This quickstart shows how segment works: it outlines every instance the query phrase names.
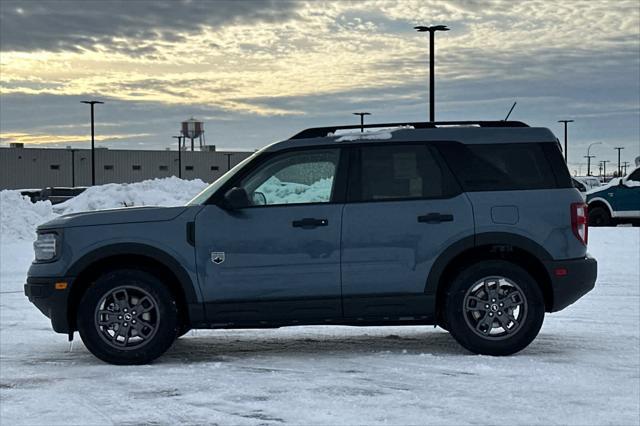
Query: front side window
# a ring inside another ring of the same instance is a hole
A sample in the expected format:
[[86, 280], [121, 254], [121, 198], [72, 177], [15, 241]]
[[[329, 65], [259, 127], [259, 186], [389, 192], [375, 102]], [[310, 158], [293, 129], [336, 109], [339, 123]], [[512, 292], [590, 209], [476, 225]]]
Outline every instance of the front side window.
[[322, 150], [310, 150], [280, 154], [268, 160], [243, 179], [237, 186], [244, 188], [253, 205], [274, 205], [330, 202], [339, 158], [339, 149], [324, 149]]
[[456, 192], [455, 183], [434, 150], [425, 144], [415, 145], [394, 145], [366, 146], [359, 149], [358, 154], [359, 159], [351, 178], [351, 189], [350, 200], [355, 201], [375, 201], [401, 199], [444, 198], [451, 196]]
[[627, 181], [629, 181], [640, 182], [640, 168], [631, 173], [627, 179]]

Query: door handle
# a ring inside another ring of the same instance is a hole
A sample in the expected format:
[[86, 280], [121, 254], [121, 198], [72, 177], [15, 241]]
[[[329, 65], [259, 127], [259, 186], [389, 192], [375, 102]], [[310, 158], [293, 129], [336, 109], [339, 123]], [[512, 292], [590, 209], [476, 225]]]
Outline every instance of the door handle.
[[328, 226], [328, 220], [326, 219], [304, 218], [302, 219], [293, 221], [292, 224], [293, 227], [299, 227], [305, 229], [310, 229], [315, 228], [321, 226]]
[[430, 223], [432, 224], [444, 222], [453, 222], [453, 215], [451, 214], [429, 213], [429, 214], [418, 216], [418, 223]]

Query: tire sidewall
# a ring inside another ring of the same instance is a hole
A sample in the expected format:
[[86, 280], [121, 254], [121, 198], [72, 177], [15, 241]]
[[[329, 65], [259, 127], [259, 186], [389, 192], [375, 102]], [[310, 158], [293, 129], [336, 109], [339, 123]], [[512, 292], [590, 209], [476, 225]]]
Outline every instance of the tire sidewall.
[[[176, 303], [171, 293], [163, 282], [152, 274], [143, 270], [129, 269], [123, 269], [107, 272], [99, 277], [91, 287], [87, 289], [80, 302], [77, 313], [78, 330], [85, 346], [98, 358], [109, 363], [121, 365], [148, 363], [160, 356], [172, 345], [176, 338], [178, 329], [178, 319]], [[149, 342], [137, 349], [121, 350], [109, 346], [100, 335], [95, 325], [95, 309], [105, 295], [115, 288], [125, 285], [137, 286], [145, 291], [155, 299], [159, 316], [158, 329]]]
[[[589, 226], [602, 227], [611, 225], [611, 218], [609, 212], [604, 208], [599, 206], [589, 210]], [[596, 223], [596, 219], [600, 219], [600, 223]]]
[[[510, 262], [499, 260], [490, 260], [477, 263], [463, 270], [452, 282], [447, 293], [445, 308], [445, 318], [451, 334], [462, 346], [474, 353], [499, 356], [513, 354], [525, 348], [535, 339], [543, 323], [545, 310], [543, 296], [539, 286], [531, 276], [522, 268]], [[527, 302], [527, 311], [524, 321], [514, 335], [501, 340], [489, 340], [477, 335], [466, 322], [464, 316], [464, 299], [469, 288], [482, 279], [490, 276], [502, 276], [516, 283], [523, 292]]]

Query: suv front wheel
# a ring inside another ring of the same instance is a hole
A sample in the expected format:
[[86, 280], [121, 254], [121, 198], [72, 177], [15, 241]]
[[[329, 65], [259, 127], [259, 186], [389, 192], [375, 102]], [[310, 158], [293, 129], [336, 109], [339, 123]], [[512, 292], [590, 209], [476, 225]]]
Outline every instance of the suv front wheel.
[[444, 315], [451, 334], [462, 346], [474, 353], [500, 356], [513, 354], [523, 349], [531, 343], [537, 335], [543, 323], [545, 309], [542, 293], [537, 283], [524, 269], [510, 262], [499, 260], [490, 260], [475, 264], [463, 270], [454, 280], [448, 290], [445, 302]]
[[85, 345], [95, 356], [108, 363], [124, 365], [131, 364], [144, 364], [152, 361], [164, 353], [176, 339], [178, 327], [178, 317], [176, 303], [171, 293], [162, 281], [146, 271], [133, 269], [122, 269], [108, 272], [98, 278], [82, 297], [77, 313], [78, 330]]

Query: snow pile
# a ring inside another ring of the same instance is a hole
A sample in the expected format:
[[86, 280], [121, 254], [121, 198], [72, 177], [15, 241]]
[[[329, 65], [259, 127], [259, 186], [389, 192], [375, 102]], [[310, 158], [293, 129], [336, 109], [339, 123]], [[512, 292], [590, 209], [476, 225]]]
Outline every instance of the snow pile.
[[268, 204], [290, 204], [295, 203], [326, 202], [330, 200], [333, 178], [325, 178], [317, 181], [310, 185], [288, 182], [284, 182], [274, 176], [262, 184], [255, 192], [260, 192], [264, 194]]
[[85, 211], [89, 211], [136, 206], [177, 206], [185, 204], [208, 185], [199, 179], [189, 181], [180, 179], [176, 177], [169, 178], [148, 180], [130, 184], [107, 184], [89, 188], [81, 194], [63, 203], [54, 206], [48, 201], [31, 202], [28, 197], [22, 196], [19, 191], [4, 190], [0, 192], [1, 233], [3, 241], [26, 240], [35, 240], [35, 231], [37, 226], [60, 215]]
[[48, 201], [40, 201], [33, 204], [28, 197], [22, 196], [19, 191], [4, 190], [0, 192], [0, 233], [2, 241], [21, 240], [35, 239], [35, 228], [40, 224], [50, 220], [56, 216], [52, 210], [52, 204]]
[[208, 185], [199, 179], [189, 181], [180, 179], [174, 176], [169, 178], [148, 180], [129, 184], [107, 184], [89, 188], [81, 194], [65, 202], [52, 207], [55, 212], [61, 214], [136, 206], [175, 206], [184, 205]]
[[341, 136], [335, 141], [337, 142], [361, 140], [377, 140], [392, 139], [392, 132], [400, 130], [409, 129], [413, 129], [413, 126], [400, 126], [402, 127], [386, 128], [378, 129], [374, 131], [367, 131], [363, 132], [351, 130], [347, 133], [343, 135], [338, 131], [334, 134], [330, 134], [327, 136]]

